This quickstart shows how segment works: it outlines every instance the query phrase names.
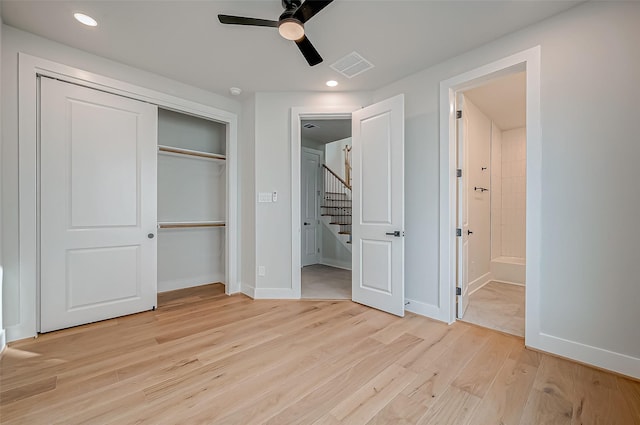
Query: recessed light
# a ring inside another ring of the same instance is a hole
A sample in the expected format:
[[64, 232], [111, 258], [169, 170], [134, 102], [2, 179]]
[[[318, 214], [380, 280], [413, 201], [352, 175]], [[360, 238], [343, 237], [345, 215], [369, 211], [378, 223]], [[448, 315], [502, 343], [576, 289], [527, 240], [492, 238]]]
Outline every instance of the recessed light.
[[338, 82], [334, 80], [330, 80], [326, 82], [326, 85], [329, 87], [336, 87], [338, 84]]
[[78, 21], [85, 25], [94, 27], [97, 26], [97, 21], [93, 18], [92, 17], [82, 13], [74, 13], [74, 18]]

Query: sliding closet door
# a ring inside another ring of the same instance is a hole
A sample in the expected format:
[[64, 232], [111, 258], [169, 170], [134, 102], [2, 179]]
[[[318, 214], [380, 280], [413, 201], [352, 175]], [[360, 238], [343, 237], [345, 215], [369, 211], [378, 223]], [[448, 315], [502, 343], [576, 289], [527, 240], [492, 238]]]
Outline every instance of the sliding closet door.
[[157, 109], [154, 105], [46, 78], [41, 78], [40, 200], [41, 302], [41, 331], [45, 332], [151, 309], [156, 305], [156, 163]]

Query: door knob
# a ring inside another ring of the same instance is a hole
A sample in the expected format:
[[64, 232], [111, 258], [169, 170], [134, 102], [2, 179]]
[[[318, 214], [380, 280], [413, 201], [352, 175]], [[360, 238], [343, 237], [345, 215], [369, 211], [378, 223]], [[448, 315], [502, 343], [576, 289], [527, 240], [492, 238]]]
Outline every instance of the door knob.
[[307, 226], [311, 224], [312, 223], [304, 222], [304, 225]]
[[390, 232], [384, 233], [387, 235], [397, 237], [403, 236], [400, 231], [393, 231], [395, 232]]
[[467, 232], [468, 236], [469, 235], [473, 234], [473, 232], [469, 230]]
[[152, 233], [150, 233], [147, 235], [149, 239], [153, 239], [155, 235]]

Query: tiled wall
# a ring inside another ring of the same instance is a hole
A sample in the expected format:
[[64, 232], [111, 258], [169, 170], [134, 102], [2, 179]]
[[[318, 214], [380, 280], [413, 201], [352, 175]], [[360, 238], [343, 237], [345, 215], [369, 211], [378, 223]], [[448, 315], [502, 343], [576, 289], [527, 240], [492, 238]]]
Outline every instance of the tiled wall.
[[524, 127], [502, 132], [501, 159], [501, 186], [500, 191], [502, 203], [500, 218], [501, 245], [500, 250], [502, 256], [525, 258], [526, 206], [526, 132]]
[[502, 130], [493, 123], [492, 124], [491, 147], [491, 205], [491, 259], [502, 256], [502, 198], [502, 161], [501, 157], [502, 143]]

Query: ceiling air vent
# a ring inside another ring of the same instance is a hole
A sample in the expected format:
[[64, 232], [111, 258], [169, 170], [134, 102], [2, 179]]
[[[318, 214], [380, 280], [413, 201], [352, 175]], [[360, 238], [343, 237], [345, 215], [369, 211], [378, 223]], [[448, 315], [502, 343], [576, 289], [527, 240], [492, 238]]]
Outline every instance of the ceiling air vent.
[[348, 78], [352, 78], [374, 67], [372, 63], [363, 58], [361, 55], [356, 52], [352, 52], [331, 65], [331, 68]]
[[306, 123], [302, 125], [304, 126], [303, 127], [308, 129], [317, 128], [318, 126], [312, 123]]

